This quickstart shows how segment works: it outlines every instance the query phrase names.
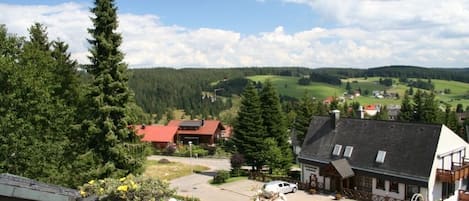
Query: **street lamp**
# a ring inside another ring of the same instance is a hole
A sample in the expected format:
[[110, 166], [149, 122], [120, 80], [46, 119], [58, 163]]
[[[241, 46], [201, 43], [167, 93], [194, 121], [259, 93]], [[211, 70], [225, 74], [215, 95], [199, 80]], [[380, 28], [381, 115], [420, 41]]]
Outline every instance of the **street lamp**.
[[193, 173], [192, 158], [192, 141], [189, 141], [188, 144], [189, 144], [190, 154], [190, 160], [191, 174]]

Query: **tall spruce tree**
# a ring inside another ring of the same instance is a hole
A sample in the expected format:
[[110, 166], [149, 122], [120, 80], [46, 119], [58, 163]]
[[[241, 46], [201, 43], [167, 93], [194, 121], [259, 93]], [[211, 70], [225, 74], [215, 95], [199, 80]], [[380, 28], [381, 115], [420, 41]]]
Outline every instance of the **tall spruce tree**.
[[280, 99], [275, 89], [270, 80], [267, 80], [263, 85], [261, 92], [260, 90], [261, 113], [263, 122], [263, 126], [265, 131], [268, 136], [274, 139], [277, 144], [277, 147], [280, 148], [282, 154], [281, 161], [277, 167], [281, 167], [282, 170], [289, 170], [292, 160], [292, 151], [291, 146], [288, 141], [289, 141], [289, 137], [288, 130], [284, 117], [284, 113], [281, 107]]
[[306, 92], [300, 101], [298, 106], [296, 110], [297, 115], [294, 124], [294, 130], [296, 138], [300, 146], [302, 145], [309, 126], [313, 116], [313, 110], [314, 104], [310, 96], [309, 96]]
[[261, 110], [261, 105], [259, 96], [253, 84], [249, 81], [241, 96], [241, 103], [236, 121], [233, 128], [234, 132], [233, 141], [239, 153], [245, 157], [247, 164], [252, 166], [258, 170], [265, 164], [265, 157], [262, 156], [268, 148], [265, 140], [267, 137], [263, 124]]
[[90, 109], [89, 114], [89, 119], [83, 122], [82, 127], [85, 133], [86, 152], [80, 155], [75, 165], [78, 170], [84, 170], [85, 172], [77, 178], [77, 182], [92, 178], [121, 177], [130, 173], [137, 174], [142, 171], [143, 163], [146, 156], [143, 152], [144, 146], [136, 135], [129, 127], [129, 115], [127, 114], [129, 105], [133, 96], [128, 86], [128, 77], [127, 66], [123, 61], [124, 54], [119, 50], [122, 40], [121, 35], [115, 32], [118, 26], [116, 7], [113, 0], [95, 0], [95, 7], [90, 10], [95, 15], [92, 19], [94, 27], [87, 30], [93, 38], [88, 40], [91, 46], [90, 51], [91, 55], [90, 57], [91, 64], [87, 70], [93, 76], [93, 81], [88, 96]]
[[401, 121], [408, 122], [413, 121], [414, 117], [414, 111], [413, 106], [410, 99], [408, 94], [406, 92], [402, 100], [401, 107], [400, 111], [398, 115], [398, 120]]

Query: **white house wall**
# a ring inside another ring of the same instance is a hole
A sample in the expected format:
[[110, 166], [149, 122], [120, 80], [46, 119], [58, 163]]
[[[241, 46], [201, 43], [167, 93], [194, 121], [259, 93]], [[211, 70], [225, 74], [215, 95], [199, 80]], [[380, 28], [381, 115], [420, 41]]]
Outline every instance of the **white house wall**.
[[[439, 154], [443, 154], [462, 147], [466, 147], [466, 156], [468, 156], [469, 146], [465, 141], [452, 131], [448, 128], [446, 126], [442, 125], [440, 136], [433, 162], [431, 173], [429, 178], [428, 187], [429, 190], [428, 195], [428, 200], [441, 200], [441, 183], [436, 181], [436, 170], [441, 167], [441, 161], [438, 157]], [[450, 161], [445, 161], [445, 168], [449, 169]], [[455, 200], [457, 196], [456, 196], [453, 196], [446, 200], [450, 201], [451, 200]], [[457, 192], [459, 185], [455, 185], [455, 195], [457, 195]], [[459, 160], [452, 159], [456, 162]], [[453, 156], [456, 157], [458, 156]]]

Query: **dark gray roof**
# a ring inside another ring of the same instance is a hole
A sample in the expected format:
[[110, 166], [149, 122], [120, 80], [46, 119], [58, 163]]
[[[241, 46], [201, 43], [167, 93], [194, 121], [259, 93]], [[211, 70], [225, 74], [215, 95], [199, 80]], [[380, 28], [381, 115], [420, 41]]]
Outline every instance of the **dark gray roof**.
[[178, 125], [181, 127], [199, 127], [203, 125], [203, 120], [185, 120], [187, 121], [183, 121]]
[[[441, 130], [442, 125], [397, 122], [395, 121], [385, 121], [341, 118], [336, 125], [336, 129], [332, 128], [330, 117], [323, 117], [317, 116], [313, 118], [303, 144], [299, 157], [300, 161], [313, 161], [317, 163], [326, 164], [343, 157], [345, 146], [353, 146], [353, 151], [350, 158], [347, 159], [352, 168], [355, 170], [395, 176], [422, 182], [427, 181], [429, 177]], [[386, 151], [386, 155], [383, 164], [375, 162], [377, 154], [379, 150]], [[342, 145], [341, 156], [332, 156], [332, 150], [336, 144]]]
[[334, 166], [334, 167], [341, 176], [343, 179], [348, 178], [354, 176], [354, 173], [351, 167], [346, 159], [338, 159], [340, 160], [331, 161], [331, 165]]
[[18, 198], [34, 200], [47, 200], [51, 201], [68, 200], [75, 200], [81, 197], [78, 191], [76, 190], [39, 182], [35, 180], [6, 173], [2, 173], [4, 174], [0, 174], [0, 196], [2, 196]]

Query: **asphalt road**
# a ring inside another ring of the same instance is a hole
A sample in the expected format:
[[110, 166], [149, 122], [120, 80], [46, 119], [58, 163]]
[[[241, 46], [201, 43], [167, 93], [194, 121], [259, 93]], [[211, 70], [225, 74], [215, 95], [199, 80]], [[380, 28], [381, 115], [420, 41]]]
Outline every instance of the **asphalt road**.
[[[230, 164], [228, 159], [207, 159], [205, 158], [193, 159], [181, 157], [159, 156], [154, 155], [147, 158], [151, 160], [158, 160], [165, 158], [169, 160], [189, 164], [194, 164], [207, 166], [211, 169], [202, 173], [194, 174], [179, 178], [170, 181], [170, 187], [175, 188], [180, 196], [181, 195], [200, 198], [201, 201], [251, 201], [264, 183], [251, 180], [243, 180], [216, 186], [209, 184], [209, 180], [213, 178], [216, 170], [230, 170]], [[302, 201], [306, 200], [325, 201], [334, 200], [332, 196], [322, 195], [312, 195], [308, 194], [303, 191], [298, 191], [295, 193], [287, 194], [286, 196], [288, 201]]]

